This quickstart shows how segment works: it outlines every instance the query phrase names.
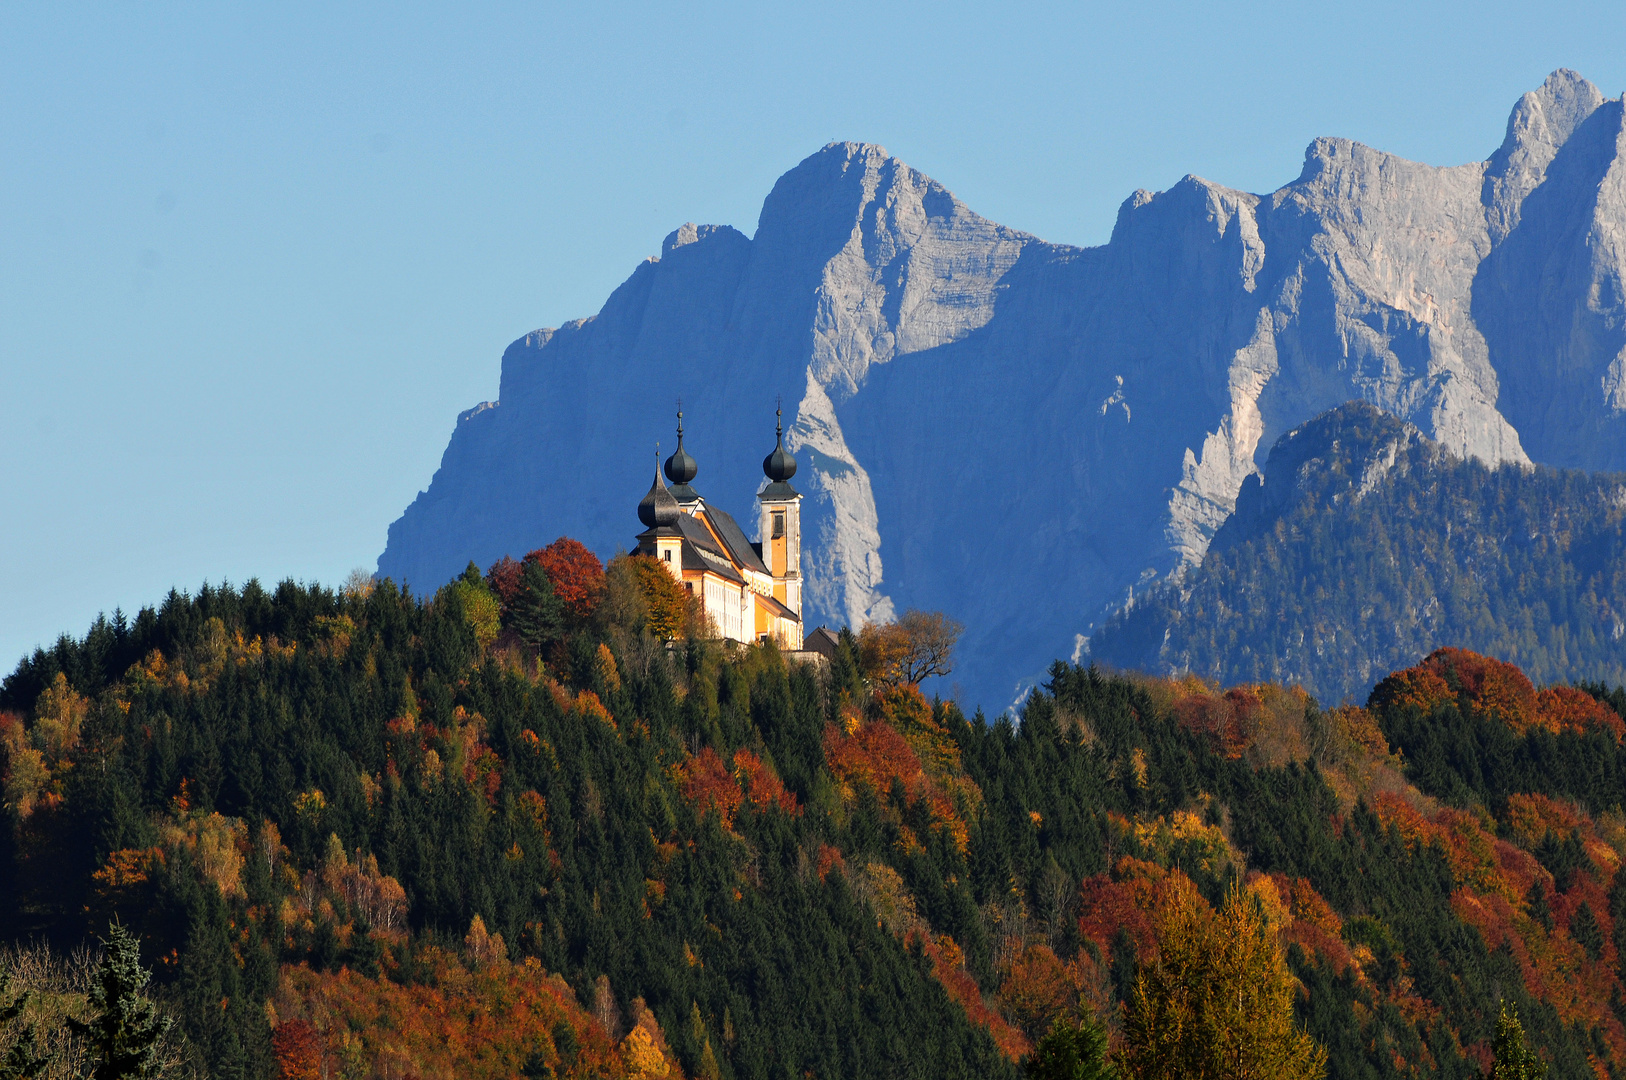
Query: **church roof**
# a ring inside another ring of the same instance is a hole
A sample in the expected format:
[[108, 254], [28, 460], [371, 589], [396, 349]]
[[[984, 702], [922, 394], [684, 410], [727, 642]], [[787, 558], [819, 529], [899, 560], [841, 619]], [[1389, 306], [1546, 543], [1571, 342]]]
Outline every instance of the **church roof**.
[[686, 541], [682, 546], [682, 569], [712, 572], [735, 584], [744, 584], [744, 578], [726, 558]]
[[668, 527], [674, 524], [676, 519], [684, 516], [675, 499], [662, 480], [658, 467], [650, 490], [638, 505], [638, 515], [643, 524], [650, 528]]
[[761, 560], [760, 555], [750, 542], [734, 519], [724, 511], [708, 505], [704, 509], [717, 533], [722, 539], [736, 563], [749, 569], [766, 575], [771, 573]]
[[709, 570], [737, 583], [743, 583], [744, 579], [727, 552], [718, 544], [704, 525], [688, 514], [681, 514], [676, 526], [685, 541], [682, 547], [683, 570]]
[[801, 621], [799, 615], [772, 596], [758, 593], [755, 595], [758, 601], [769, 609], [772, 613], [781, 618], [797, 622]]
[[763, 501], [787, 500], [796, 498], [798, 494], [788, 482], [797, 472], [797, 462], [784, 445], [782, 423], [782, 410], [776, 410], [776, 447], [763, 462], [764, 474], [770, 482], [758, 497]]

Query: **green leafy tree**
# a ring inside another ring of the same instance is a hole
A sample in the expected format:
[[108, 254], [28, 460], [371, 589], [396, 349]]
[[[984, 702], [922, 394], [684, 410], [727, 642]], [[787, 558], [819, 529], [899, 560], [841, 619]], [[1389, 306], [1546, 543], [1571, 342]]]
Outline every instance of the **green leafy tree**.
[[1327, 1052], [1294, 1024], [1294, 981], [1275, 936], [1254, 899], [1233, 882], [1222, 911], [1213, 913], [1190, 886], [1178, 887], [1158, 926], [1159, 959], [1140, 974], [1126, 1014], [1125, 1041], [1119, 1063], [1126, 1074], [1138, 1080], [1182, 1080], [1193, 1077], [1233, 1080], [1315, 1080], [1324, 1074]]
[[1515, 1008], [1504, 1002], [1499, 1016], [1494, 1046], [1493, 1080], [1542, 1080], [1546, 1075], [1546, 1067], [1526, 1044], [1524, 1032]]
[[474, 634], [482, 649], [490, 645], [497, 637], [501, 628], [501, 603], [499, 597], [488, 585], [475, 564], [471, 561], [463, 576], [453, 586], [462, 601], [463, 618]]
[[98, 1062], [91, 1080], [143, 1080], [160, 1075], [159, 1044], [174, 1022], [160, 1014], [156, 1005], [142, 994], [152, 976], [139, 963], [139, 944], [135, 936], [119, 923], [113, 923], [103, 944], [105, 953], [97, 978], [89, 993], [89, 1003], [98, 1016], [90, 1022], [68, 1020], [73, 1031], [87, 1038]]
[[1109, 1080], [1116, 1075], [1107, 1059], [1108, 1041], [1105, 1031], [1091, 1019], [1064, 1015], [1056, 1018], [1027, 1061], [1026, 1069], [1029, 1080]]

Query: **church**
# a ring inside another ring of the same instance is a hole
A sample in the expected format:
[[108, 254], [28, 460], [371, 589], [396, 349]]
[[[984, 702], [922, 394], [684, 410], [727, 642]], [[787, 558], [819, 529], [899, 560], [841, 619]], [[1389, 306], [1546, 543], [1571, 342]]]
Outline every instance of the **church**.
[[776, 423], [776, 446], [762, 463], [767, 482], [757, 497], [760, 543], [752, 543], [731, 515], [707, 503], [692, 486], [699, 467], [683, 446], [682, 412], [678, 413], [678, 449], [664, 462], [664, 480], [658, 468], [651, 489], [638, 505], [638, 515], [646, 530], [636, 535], [636, 553], [658, 559], [688, 592], [699, 597], [719, 636], [739, 642], [773, 639], [782, 650], [803, 650], [801, 579], [800, 494], [788, 483], [797, 470], [796, 460], [784, 447], [781, 410]]

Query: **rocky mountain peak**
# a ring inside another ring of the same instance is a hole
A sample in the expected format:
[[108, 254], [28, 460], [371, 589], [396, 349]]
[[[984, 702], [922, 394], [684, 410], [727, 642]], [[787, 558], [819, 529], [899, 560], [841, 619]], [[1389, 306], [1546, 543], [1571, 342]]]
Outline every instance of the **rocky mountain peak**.
[[1499, 243], [1518, 224], [1522, 202], [1543, 181], [1547, 167], [1575, 131], [1606, 100], [1598, 88], [1573, 70], [1558, 69], [1548, 76], [1542, 86], [1523, 95], [1510, 114], [1504, 141], [1487, 163], [1484, 197], [1492, 240]]
[[[669, 402], [681, 395], [706, 499], [743, 509], [756, 485], [774, 397], [787, 397], [787, 445], [806, 466], [804, 596], [810, 623], [860, 624], [912, 607], [946, 610], [969, 625], [959, 677], [969, 702], [1000, 707], [1035, 676], [1032, 656], [1069, 655], [1129, 591], [1197, 567], [1282, 435], [1354, 398], [1403, 422], [1460, 458], [1626, 467], [1626, 117], [1582, 77], [1560, 70], [1516, 105], [1502, 147], [1490, 160], [1443, 168], [1406, 160], [1346, 139], [1315, 139], [1297, 181], [1261, 196], [1195, 177], [1125, 200], [1109, 243], [1092, 249], [1050, 244], [977, 215], [941, 184], [868, 142], [830, 143], [784, 174], [766, 197], [753, 237], [727, 226], [682, 225], [612, 293], [597, 316], [519, 339], [504, 354], [500, 404], [464, 416], [431, 486], [392, 527], [380, 571], [422, 589], [436, 586], [464, 568], [572, 534], [607, 556], [628, 540], [627, 495], [646, 488], [644, 447], [670, 429]], [[979, 452], [947, 468], [944, 431]]]

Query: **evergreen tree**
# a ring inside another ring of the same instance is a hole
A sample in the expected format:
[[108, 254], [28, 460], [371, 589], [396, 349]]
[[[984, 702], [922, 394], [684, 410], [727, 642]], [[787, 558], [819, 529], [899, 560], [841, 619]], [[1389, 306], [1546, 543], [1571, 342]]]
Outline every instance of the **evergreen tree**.
[[544, 569], [537, 562], [527, 562], [521, 571], [518, 590], [509, 606], [509, 623], [526, 644], [539, 649], [557, 639], [565, 620], [565, 607], [558, 598]]
[[[28, 1080], [39, 1075], [48, 1063], [48, 1059], [37, 1052], [35, 1031], [32, 1025], [23, 1025], [0, 1063], [0, 1080]], [[9, 1004], [0, 1008], [0, 1030], [4, 1030], [21, 1016], [29, 1001], [32, 993], [25, 991]], [[0, 974], [0, 997], [9, 990], [10, 975]]]
[[1602, 929], [1589, 905], [1582, 901], [1571, 919], [1570, 930], [1571, 937], [1583, 948], [1589, 959], [1596, 961], [1602, 958], [1605, 944]]
[[1107, 1059], [1108, 1041], [1105, 1031], [1092, 1019], [1064, 1015], [1057, 1018], [1027, 1061], [1026, 1069], [1029, 1080], [1109, 1080], [1116, 1075]]
[[97, 979], [88, 994], [90, 1006], [99, 1014], [92, 1022], [68, 1021], [73, 1031], [87, 1038], [98, 1063], [92, 1074], [93, 1080], [144, 1080], [158, 1075], [158, 1047], [174, 1021], [159, 1014], [157, 1006], [142, 995], [152, 975], [139, 964], [139, 944], [135, 936], [119, 923], [112, 923], [107, 939], [103, 939], [104, 955]]
[[1515, 1008], [1504, 1002], [1499, 1016], [1494, 1044], [1493, 1080], [1545, 1080], [1546, 1067], [1526, 1045], [1524, 1032]]

